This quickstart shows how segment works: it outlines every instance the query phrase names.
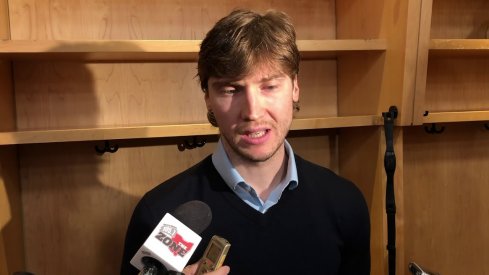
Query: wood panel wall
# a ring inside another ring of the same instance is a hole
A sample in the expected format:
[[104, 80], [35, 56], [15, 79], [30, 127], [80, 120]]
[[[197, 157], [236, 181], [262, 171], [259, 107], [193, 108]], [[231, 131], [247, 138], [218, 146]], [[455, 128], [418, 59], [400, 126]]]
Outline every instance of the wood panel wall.
[[9, 2], [12, 40], [23, 39], [112, 39], [116, 40], [129, 39], [202, 39], [216, 21], [236, 8], [247, 8], [262, 11], [272, 8], [284, 11], [292, 17], [298, 34], [298, 39], [323, 39], [335, 37], [335, 1], [331, 0], [313, 1], [297, 1], [293, 2], [285, 0], [247, 1], [243, 0], [233, 1], [218, 0], [208, 1], [202, 0], [178, 1], [165, 1], [151, 0], [143, 1], [131, 0], [119, 1], [115, 0], [102, 2], [94, 0], [83, 1], [67, 0], [20, 0]]
[[[396, 104], [401, 110], [395, 136], [397, 162], [396, 187], [398, 234], [398, 274], [408, 274], [407, 263], [414, 261], [444, 275], [489, 274], [486, 260], [489, 256], [488, 215], [488, 134], [483, 123], [445, 124], [446, 130], [440, 135], [427, 135], [422, 126], [410, 127], [414, 109], [414, 124], [419, 124], [424, 109], [434, 112], [487, 110], [489, 105], [489, 59], [485, 56], [445, 56], [423, 55], [417, 60], [417, 51], [428, 51], [430, 38], [472, 38], [487, 39], [489, 35], [489, 2], [485, 0], [435, 0], [431, 9], [429, 1], [347, 0], [292, 1], [284, 0], [247, 1], [203, 0], [176, 1], [98, 0], [0, 0], [0, 38], [17, 40], [168, 39], [201, 39], [217, 20], [235, 8], [249, 8], [262, 11], [272, 7], [287, 12], [294, 21], [299, 39], [387, 39], [388, 50], [381, 53], [358, 53], [339, 56], [337, 60], [304, 61], [300, 70], [301, 108], [297, 118], [367, 114], [378, 115]], [[203, 148], [181, 152], [176, 147], [184, 138], [112, 141], [122, 147], [114, 154], [98, 155], [93, 148], [104, 141], [5, 146], [0, 147], [0, 199], [8, 197], [8, 208], [0, 209], [0, 275], [25, 270], [40, 274], [118, 274], [125, 230], [134, 205], [147, 190], [199, 161], [215, 149], [216, 137], [207, 137], [209, 142]], [[195, 74], [196, 64], [191, 62], [111, 63], [60, 61], [0, 61], [0, 130], [48, 128], [52, 129], [142, 125], [181, 122], [204, 122], [206, 110]], [[386, 232], [384, 202], [385, 179], [383, 167], [384, 141], [382, 128], [374, 126], [322, 131], [304, 131], [291, 133], [290, 140], [297, 153], [312, 161], [328, 167], [357, 183], [367, 199], [372, 220], [372, 274], [387, 274]], [[426, 77], [426, 91], [414, 100], [414, 92], [424, 86]], [[423, 40], [418, 47], [418, 34]]]
[[484, 0], [459, 1], [455, 0], [446, 0], [444, 1], [433, 1], [432, 25], [431, 32], [431, 38], [440, 38], [444, 39], [455, 38], [480, 38], [489, 38], [489, 20], [486, 12], [489, 10], [489, 2]]
[[[194, 164], [213, 151], [215, 147], [215, 136], [203, 148], [180, 152], [176, 145], [184, 139], [172, 138], [132, 141], [112, 141], [121, 147], [115, 154], [98, 155], [93, 147], [103, 145], [103, 141], [26, 145], [19, 145], [19, 172], [22, 191], [24, 230], [26, 270], [39, 274], [117, 274], [119, 270], [124, 234], [133, 209], [140, 197], [151, 188]], [[52, 129], [161, 124], [165, 123], [206, 121], [206, 111], [202, 93], [195, 77], [196, 64], [191, 62], [105, 63], [37, 60], [33, 61], [15, 61], [13, 67], [15, 89], [16, 127], [25, 130], [43, 128]], [[11, 38], [19, 39], [201, 39], [216, 21], [236, 7], [244, 7], [262, 11], [273, 7], [286, 12], [293, 18], [299, 39], [330, 39], [335, 37], [335, 1], [308, 1], [304, 2], [276, 1], [118, 1], [20, 0], [9, 2]], [[296, 117], [337, 115], [336, 61], [332, 60], [303, 61], [299, 78], [301, 89], [301, 110]], [[314, 162], [339, 170], [337, 135], [336, 130], [317, 133], [295, 133], [290, 140], [297, 153]]]
[[[16, 270], [21, 270], [24, 266], [24, 254], [22, 228], [21, 197], [21, 193], [18, 175], [18, 167], [16, 146], [5, 146], [0, 148], [0, 254], [0, 274], [9, 274]], [[0, 131], [6, 131], [15, 129], [16, 125], [15, 116], [14, 92], [13, 87], [12, 65], [10, 61], [6, 60], [0, 60], [0, 98], [3, 98], [0, 102]], [[10, 38], [8, 0], [0, 0], [0, 39], [5, 40]]]
[[404, 200], [405, 208], [404, 231], [406, 240], [404, 246], [406, 264], [413, 261], [443, 275], [468, 274], [489, 274], [489, 266], [485, 263], [489, 256], [489, 205], [487, 201], [489, 194], [488, 180], [489, 176], [489, 132], [482, 123], [466, 123], [464, 124], [445, 124], [445, 131], [440, 134], [427, 134], [423, 127], [410, 127], [405, 129], [404, 146]]
[[[121, 148], [114, 154], [97, 155], [93, 146], [102, 145], [92, 142], [40, 145], [21, 145], [20, 173], [23, 191], [23, 198], [26, 256], [28, 270], [38, 274], [83, 274], [117, 274], [120, 263], [124, 234], [135, 204], [144, 193], [161, 182], [195, 164], [215, 149], [215, 142], [209, 142], [203, 148], [180, 152], [177, 147], [178, 140], [166, 140], [147, 142], [122, 141], [117, 143]], [[299, 135], [289, 139], [297, 153], [314, 162], [334, 168], [336, 161], [336, 136], [327, 136], [303, 137]]]
[[144, 193], [161, 182], [191, 166], [213, 151], [214, 143], [208, 143], [204, 148], [181, 152], [177, 149], [176, 140], [164, 140], [160, 142], [133, 143], [120, 141], [116, 143], [121, 147], [115, 154], [98, 155], [93, 147], [104, 145], [93, 142], [21, 146], [20, 172], [23, 191], [23, 205], [25, 225], [26, 260], [28, 269], [36, 274], [118, 274], [125, 232], [134, 206]]
[[429, 58], [425, 102], [426, 109], [433, 112], [474, 111], [487, 110], [489, 103], [489, 58], [478, 56], [462, 56], [458, 57], [442, 56], [434, 56]]
[[[15, 63], [14, 69], [16, 93], [17, 126], [19, 130], [45, 129], [82, 128], [113, 126], [127, 126], [206, 122], [206, 111], [203, 93], [196, 77], [195, 63], [174, 62], [158, 63], [107, 63], [101, 64], [91, 63], [20, 61]], [[326, 61], [302, 61], [299, 79], [301, 87], [301, 101], [302, 109], [295, 117], [335, 116], [337, 112], [336, 101], [336, 62]], [[329, 77], [322, 77], [323, 73]]]
[[354, 115], [362, 113], [380, 114], [387, 111], [393, 104], [403, 111], [398, 114], [398, 125], [409, 125], [412, 118], [412, 101], [414, 97], [414, 91], [416, 66], [418, 26], [420, 18], [420, 0], [402, 1], [387, 1], [383, 0], [371, 1], [351, 1], [337, 1], [337, 14], [341, 14], [337, 20], [337, 39], [359, 38], [370, 39], [375, 38], [386, 39], [390, 50], [380, 54], [339, 56], [338, 61], [338, 103], [339, 113], [343, 115]]

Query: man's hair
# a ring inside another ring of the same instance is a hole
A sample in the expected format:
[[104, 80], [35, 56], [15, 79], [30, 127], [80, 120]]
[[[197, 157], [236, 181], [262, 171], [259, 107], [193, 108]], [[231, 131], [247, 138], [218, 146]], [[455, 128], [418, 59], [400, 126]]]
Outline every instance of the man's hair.
[[299, 72], [300, 55], [296, 43], [296, 36], [294, 28], [288, 16], [282, 12], [271, 10], [262, 15], [248, 10], [235, 10], [227, 16], [218, 21], [214, 27], [208, 32], [201, 45], [198, 63], [198, 71], [201, 87], [204, 92], [208, 91], [208, 81], [210, 77], [227, 78], [235, 79], [246, 76], [255, 65], [262, 62], [278, 65], [281, 70], [292, 78]]

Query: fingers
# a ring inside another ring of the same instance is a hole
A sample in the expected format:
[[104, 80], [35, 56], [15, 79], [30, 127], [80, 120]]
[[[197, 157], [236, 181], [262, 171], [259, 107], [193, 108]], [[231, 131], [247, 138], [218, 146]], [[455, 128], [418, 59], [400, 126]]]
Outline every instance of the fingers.
[[209, 275], [227, 275], [230, 271], [230, 267], [228, 266], [221, 266], [220, 268], [215, 271], [208, 273], [206, 274]]
[[183, 269], [183, 273], [186, 275], [194, 275], [196, 272], [198, 267], [198, 263], [198, 262], [191, 265], [187, 266]]
[[[208, 273], [204, 273], [207, 275], [227, 275], [230, 271], [230, 267], [228, 266], [222, 266], [216, 270]], [[186, 275], [195, 275], [196, 272], [198, 267], [198, 263], [195, 263], [184, 268], [183, 273]]]

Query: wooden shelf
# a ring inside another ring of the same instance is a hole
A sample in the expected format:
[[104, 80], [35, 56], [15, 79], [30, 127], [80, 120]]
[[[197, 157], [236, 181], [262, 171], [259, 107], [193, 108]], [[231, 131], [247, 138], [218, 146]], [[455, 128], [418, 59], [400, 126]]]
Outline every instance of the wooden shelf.
[[428, 116], [424, 116], [421, 123], [434, 123], [455, 122], [459, 122], [482, 121], [489, 121], [489, 111], [465, 111], [461, 112], [437, 112], [429, 113]]
[[[201, 40], [121, 40], [117, 41], [99, 40], [88, 41], [60, 40], [41, 40], [37, 41], [29, 40], [6, 40], [0, 42], [0, 58], [18, 60], [40, 59], [53, 60], [111, 61], [196, 61], [200, 46]], [[356, 51], [383, 51], [387, 48], [385, 40], [301, 40], [297, 41], [299, 49], [304, 58], [332, 58], [342, 53]]]
[[431, 39], [429, 48], [430, 54], [441, 55], [485, 55], [489, 56], [489, 39]]
[[[213, 135], [218, 134], [218, 129], [207, 123], [202, 123], [198, 124], [191, 124], [169, 125], [147, 126], [112, 127], [102, 128], [74, 129], [61, 129], [0, 132], [0, 145], [66, 142], [101, 140], [130, 139], [171, 137], [184, 136], [207, 135]], [[325, 129], [328, 128], [382, 125], [382, 117], [372, 115], [370, 116], [338, 117], [295, 119], [292, 124], [291, 130]]]
[[335, 57], [344, 53], [350, 52], [369, 51], [382, 52], [386, 50], [387, 44], [385, 40], [381, 39], [372, 39], [370, 40], [298, 40], [297, 43], [299, 49], [301, 53], [302, 58], [306, 59], [331, 58]]
[[[183, 61], [196, 62], [201, 40], [94, 40], [90, 41], [58, 40], [44, 40], [40, 41], [22, 40], [6, 40], [0, 42], [0, 58], [15, 60], [26, 60], [101, 61], [114, 62]], [[0, 132], [0, 145], [82, 141], [99, 140], [128, 139], [168, 137], [218, 134], [218, 130], [206, 123], [200, 124], [150, 125], [78, 129], [49, 129]], [[385, 39], [360, 39], [358, 40], [298, 40], [297, 43], [303, 59], [325, 59], [334, 58], [341, 54], [355, 52], [384, 52], [387, 47]], [[380, 125], [383, 120], [378, 116], [369, 115], [365, 116], [295, 119], [291, 130], [321, 129], [326, 128]]]
[[316, 118], [294, 119], [291, 126], [291, 130], [300, 130], [317, 129], [336, 128], [351, 127], [366, 126], [383, 125], [383, 119], [381, 116], [371, 115], [366, 115], [364, 116], [356, 116], [340, 117]]

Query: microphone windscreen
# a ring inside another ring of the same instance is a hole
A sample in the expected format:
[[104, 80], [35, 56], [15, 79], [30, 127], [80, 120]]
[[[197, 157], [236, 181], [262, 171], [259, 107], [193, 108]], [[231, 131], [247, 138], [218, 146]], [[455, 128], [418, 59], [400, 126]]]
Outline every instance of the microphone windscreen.
[[201, 234], [210, 224], [212, 219], [212, 213], [210, 207], [205, 203], [201, 201], [197, 200], [192, 200], [194, 201], [189, 201], [181, 205], [174, 210], [170, 213], [177, 219], [188, 227], [197, 234]]

